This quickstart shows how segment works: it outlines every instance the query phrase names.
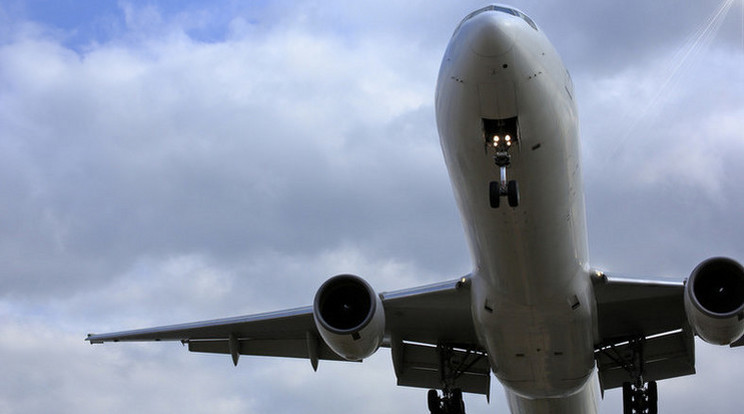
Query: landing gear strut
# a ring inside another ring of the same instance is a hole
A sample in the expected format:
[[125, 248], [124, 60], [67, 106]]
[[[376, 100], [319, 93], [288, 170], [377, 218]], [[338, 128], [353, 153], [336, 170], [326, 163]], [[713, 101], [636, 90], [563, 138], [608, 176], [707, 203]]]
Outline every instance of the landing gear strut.
[[451, 345], [440, 344], [438, 348], [440, 363], [439, 369], [440, 373], [440, 378], [443, 389], [440, 395], [436, 389], [429, 389], [427, 397], [428, 407], [430, 414], [465, 414], [465, 408], [462, 389], [457, 386], [457, 382], [460, 377], [485, 357], [485, 353], [478, 351], [469, 349], [465, 351], [458, 349], [457, 353]]
[[629, 375], [630, 381], [623, 383], [623, 414], [658, 414], [658, 390], [656, 381], [646, 381], [643, 376], [644, 374], [644, 359], [643, 354], [644, 338], [628, 340], [628, 348], [629, 352], [620, 352], [613, 346], [602, 349], [602, 352], [623, 367], [623, 368]]

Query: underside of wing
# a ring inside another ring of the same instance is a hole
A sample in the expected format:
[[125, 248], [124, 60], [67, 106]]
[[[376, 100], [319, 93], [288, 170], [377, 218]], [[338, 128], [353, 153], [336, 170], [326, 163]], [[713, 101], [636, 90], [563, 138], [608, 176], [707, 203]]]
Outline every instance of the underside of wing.
[[478, 341], [473, 324], [470, 302], [470, 279], [466, 277], [457, 280], [419, 288], [383, 294], [387, 323], [389, 327], [389, 342], [398, 385], [425, 388], [457, 388], [465, 392], [489, 395], [490, 387], [490, 365], [485, 351]]
[[108, 342], [143, 341], [179, 341], [188, 345], [188, 349], [193, 352], [223, 353], [233, 355], [233, 361], [237, 364], [238, 355], [248, 355], [303, 358], [309, 358], [317, 367], [317, 360], [344, 360], [320, 340], [313, 319], [311, 306], [283, 311], [158, 327], [88, 336], [86, 340], [93, 344]]
[[460, 344], [472, 347], [478, 343], [473, 323], [470, 305], [470, 281], [467, 276], [456, 280], [416, 288], [384, 293], [380, 294], [385, 307], [386, 319], [386, 330], [391, 335], [407, 341], [435, 344], [443, 343]]
[[695, 373], [694, 335], [711, 344], [737, 346], [744, 345], [744, 267], [732, 258], [714, 257], [705, 260], [695, 267], [686, 282], [673, 282], [654, 280], [627, 279], [595, 273], [595, 290], [597, 310], [597, 340], [595, 344], [595, 356], [599, 372], [600, 383], [603, 390], [623, 386], [625, 395], [630, 396], [637, 391], [625, 392], [627, 383], [631, 388], [637, 385], [656, 381]]
[[620, 387], [627, 382], [632, 382], [637, 375], [641, 375], [645, 381], [656, 381], [695, 373], [694, 346], [694, 336], [687, 322], [684, 306], [684, 283], [674, 282], [630, 279], [601, 275], [595, 289], [597, 304], [599, 340], [595, 352], [602, 390]]
[[[236, 365], [240, 355], [252, 355], [309, 359], [316, 370], [319, 360], [360, 360], [364, 357], [351, 358], [342, 351], [368, 340], [369, 336], [379, 335], [372, 352], [380, 346], [391, 348], [395, 370], [399, 385], [429, 388], [442, 388], [454, 385], [466, 392], [488, 394], [490, 386], [490, 367], [484, 351], [478, 343], [470, 308], [470, 279], [466, 277], [451, 281], [416, 288], [377, 294], [360, 278], [345, 275], [331, 279], [321, 287], [313, 306], [260, 314], [102, 334], [91, 334], [85, 339], [93, 344], [108, 342], [143, 341], [180, 341], [188, 346], [189, 351], [229, 354]], [[369, 332], [378, 312], [373, 301], [364, 302], [368, 309], [353, 301], [366, 295], [350, 294], [348, 301], [342, 296], [347, 292], [354, 292], [355, 288], [368, 289], [373, 299], [379, 299], [384, 316], [377, 331]], [[336, 320], [345, 321], [350, 315], [334, 315], [333, 312], [345, 312], [351, 309], [361, 312], [360, 324], [339, 329], [326, 325]], [[339, 294], [340, 298], [325, 299], [322, 293], [325, 287], [333, 294]], [[444, 367], [457, 374], [457, 378], [444, 374]], [[316, 318], [323, 319], [318, 324]]]
[[657, 281], [625, 278], [603, 275], [603, 279], [595, 285], [595, 294], [597, 302], [599, 336], [602, 342], [611, 342], [640, 336], [645, 337], [676, 330], [681, 329], [686, 322], [684, 306], [684, 284], [680, 282]]

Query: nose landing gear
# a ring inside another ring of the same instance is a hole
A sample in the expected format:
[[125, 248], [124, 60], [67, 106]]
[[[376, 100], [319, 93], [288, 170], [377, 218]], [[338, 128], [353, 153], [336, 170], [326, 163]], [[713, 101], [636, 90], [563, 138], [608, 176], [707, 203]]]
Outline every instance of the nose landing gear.
[[489, 194], [490, 206], [493, 208], [498, 208], [500, 204], [500, 199], [502, 196], [506, 196], [510, 207], [517, 207], [519, 204], [519, 190], [517, 182], [514, 180], [507, 180], [507, 169], [510, 165], [511, 157], [506, 150], [502, 152], [497, 152], [494, 158], [496, 164], [500, 170], [500, 181], [492, 181], [489, 185]]
[[495, 181], [490, 182], [489, 187], [489, 194], [490, 206], [497, 209], [500, 205], [500, 200], [502, 196], [506, 196], [510, 207], [517, 207], [519, 204], [519, 191], [517, 182], [513, 180], [506, 181], [505, 179], [499, 182]]
[[511, 164], [511, 155], [509, 152], [513, 147], [518, 146], [518, 134], [517, 117], [500, 120], [495, 120], [483, 119], [486, 152], [494, 154], [493, 157], [495, 165], [499, 168], [500, 174], [500, 181], [491, 181], [489, 184], [489, 199], [491, 208], [498, 208], [500, 205], [500, 200], [502, 196], [506, 196], [510, 207], [518, 207], [520, 198], [518, 186], [516, 180], [507, 180], [507, 169]]

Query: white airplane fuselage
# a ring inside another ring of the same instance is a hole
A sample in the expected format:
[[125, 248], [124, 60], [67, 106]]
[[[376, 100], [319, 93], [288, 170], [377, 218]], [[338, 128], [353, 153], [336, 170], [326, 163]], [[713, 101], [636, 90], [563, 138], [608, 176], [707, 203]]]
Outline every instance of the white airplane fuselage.
[[[542, 32], [524, 17], [503, 12], [497, 8], [468, 17], [455, 32], [447, 48], [439, 74], [436, 99], [436, 115], [441, 144], [474, 264], [472, 275], [472, 312], [478, 337], [488, 354], [493, 372], [505, 387], [511, 411], [517, 413], [596, 413], [596, 386], [594, 378], [594, 337], [596, 312], [589, 273], [585, 211], [580, 159], [577, 113], [571, 78], [554, 48]], [[519, 186], [519, 204], [514, 208], [505, 201], [496, 209], [489, 204], [489, 182], [500, 181], [500, 170], [489, 147], [491, 137], [484, 135], [484, 120], [502, 120], [515, 118], [518, 125], [518, 139], [510, 150], [511, 163], [506, 172]]]

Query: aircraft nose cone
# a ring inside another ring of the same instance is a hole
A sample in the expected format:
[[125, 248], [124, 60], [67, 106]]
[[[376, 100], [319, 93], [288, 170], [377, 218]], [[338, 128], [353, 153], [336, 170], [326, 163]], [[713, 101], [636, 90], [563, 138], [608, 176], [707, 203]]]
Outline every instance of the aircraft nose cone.
[[510, 28], [509, 18], [502, 13], [494, 12], [489, 12], [475, 17], [472, 22], [471, 48], [473, 52], [481, 56], [488, 57], [492, 57], [502, 55], [510, 50], [514, 44], [514, 33]]

